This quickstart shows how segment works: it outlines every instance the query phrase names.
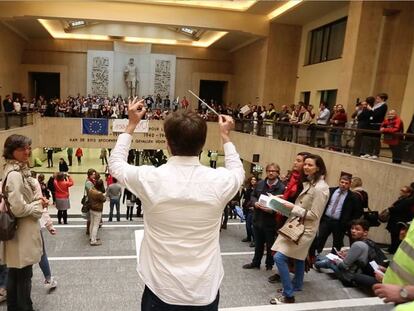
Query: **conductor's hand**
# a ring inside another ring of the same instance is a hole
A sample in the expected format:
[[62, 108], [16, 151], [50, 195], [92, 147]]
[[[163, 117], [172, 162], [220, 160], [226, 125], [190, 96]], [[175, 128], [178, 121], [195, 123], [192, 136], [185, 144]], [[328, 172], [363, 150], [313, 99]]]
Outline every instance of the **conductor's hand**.
[[146, 112], [146, 110], [144, 104], [144, 99], [138, 100], [138, 97], [136, 97], [132, 100], [129, 100], [128, 107], [128, 116], [129, 122], [126, 128], [125, 132], [131, 134], [133, 133], [136, 127], [141, 120], [144, 116]]
[[220, 115], [218, 120], [219, 122], [220, 135], [221, 135], [223, 142], [223, 144], [229, 142], [230, 140], [229, 135], [230, 131], [234, 128], [234, 122], [233, 118], [227, 115]]

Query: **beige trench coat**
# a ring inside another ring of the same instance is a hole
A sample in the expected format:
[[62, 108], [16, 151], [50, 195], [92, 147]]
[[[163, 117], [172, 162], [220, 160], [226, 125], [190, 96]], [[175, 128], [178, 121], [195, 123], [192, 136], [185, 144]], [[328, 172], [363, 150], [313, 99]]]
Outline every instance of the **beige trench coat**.
[[272, 247], [272, 251], [280, 252], [285, 255], [292, 258], [303, 260], [307, 257], [309, 249], [315, 237], [319, 227], [319, 223], [325, 209], [325, 207], [329, 198], [329, 187], [323, 179], [320, 179], [316, 184], [312, 185], [308, 182], [304, 182], [304, 189], [295, 201], [295, 205], [291, 212], [291, 215], [287, 221], [297, 216], [303, 217], [306, 209], [308, 211], [304, 223], [305, 227], [305, 231], [298, 244], [296, 244], [280, 234]]
[[37, 180], [31, 177], [29, 169], [20, 165], [14, 161], [8, 161], [4, 167], [3, 182], [10, 171], [6, 183], [5, 192], [7, 193], [11, 211], [17, 218], [17, 230], [13, 239], [3, 243], [3, 248], [2, 261], [10, 268], [21, 268], [38, 263], [42, 254], [42, 243], [40, 233], [40, 227], [39, 220], [42, 215], [43, 208], [40, 201], [41, 193], [38, 192], [36, 187]]

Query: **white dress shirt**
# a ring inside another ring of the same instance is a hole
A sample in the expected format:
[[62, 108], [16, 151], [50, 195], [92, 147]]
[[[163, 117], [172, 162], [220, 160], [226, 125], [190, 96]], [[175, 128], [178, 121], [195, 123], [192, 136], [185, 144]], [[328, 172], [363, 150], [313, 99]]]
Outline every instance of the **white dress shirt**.
[[157, 168], [152, 166], [135, 166], [127, 164], [127, 158], [132, 136], [126, 133], [120, 135], [109, 160], [110, 173], [141, 199], [144, 212], [144, 236], [140, 250], [138, 271], [146, 286], [165, 303], [176, 305], [208, 305], [215, 300], [224, 274], [220, 255], [219, 236], [222, 213], [225, 206], [234, 196], [244, 181], [244, 170], [238, 154], [232, 142], [224, 144], [225, 168], [213, 169], [200, 164], [198, 157], [173, 156], [163, 165]]

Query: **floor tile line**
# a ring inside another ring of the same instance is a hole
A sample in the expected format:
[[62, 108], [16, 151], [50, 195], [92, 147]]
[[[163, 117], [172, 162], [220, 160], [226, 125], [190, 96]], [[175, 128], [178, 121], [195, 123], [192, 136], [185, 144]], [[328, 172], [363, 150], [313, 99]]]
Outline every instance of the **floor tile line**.
[[317, 310], [358, 307], [367, 306], [384, 305], [383, 301], [376, 297], [371, 297], [367, 298], [355, 298], [335, 300], [328, 300], [300, 303], [277, 305], [267, 305], [257, 306], [239, 307], [221, 308], [220, 311], [298, 311]]

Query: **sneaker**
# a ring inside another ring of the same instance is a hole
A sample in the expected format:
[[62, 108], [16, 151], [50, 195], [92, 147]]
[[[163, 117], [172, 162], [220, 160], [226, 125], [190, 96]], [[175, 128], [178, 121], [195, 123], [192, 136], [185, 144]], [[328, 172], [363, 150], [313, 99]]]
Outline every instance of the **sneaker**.
[[359, 157], [364, 158], [370, 158], [370, 155], [368, 154], [364, 154], [366, 155], [362, 155]]
[[250, 242], [249, 246], [250, 248], [254, 248], [255, 246], [255, 242]]
[[45, 280], [44, 285], [45, 289], [49, 290], [49, 291], [56, 288], [57, 286], [57, 281], [52, 277], [49, 281]]
[[373, 155], [368, 158], [372, 159], [378, 159], [378, 156], [374, 155]]
[[280, 296], [282, 297], [277, 297], [273, 298], [270, 300], [270, 304], [274, 305], [283, 304], [295, 303], [295, 299], [294, 297], [290, 297]]
[[247, 238], [244, 238], [240, 241], [245, 242], [251, 242], [251, 239], [250, 239], [246, 237]]
[[91, 242], [90, 245], [93, 246], [98, 246], [102, 245], [102, 242], [101, 241], [97, 241], [95, 242]]

